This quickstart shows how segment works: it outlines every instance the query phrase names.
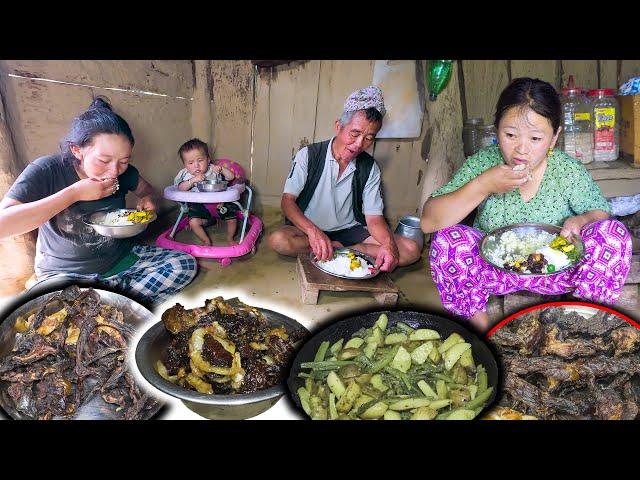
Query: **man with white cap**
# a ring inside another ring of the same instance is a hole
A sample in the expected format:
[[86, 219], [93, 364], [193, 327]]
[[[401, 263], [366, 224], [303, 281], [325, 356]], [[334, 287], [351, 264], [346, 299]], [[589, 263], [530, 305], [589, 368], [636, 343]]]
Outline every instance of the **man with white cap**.
[[299, 150], [293, 160], [291, 170], [286, 180], [281, 205], [287, 224], [273, 232], [268, 238], [269, 245], [280, 254], [291, 256], [312, 251], [319, 260], [331, 259], [335, 247], [350, 247], [376, 257], [376, 265], [383, 271], [391, 271], [398, 265], [403, 266], [413, 263], [420, 258], [420, 249], [417, 243], [407, 238], [393, 234], [384, 218], [380, 170], [373, 157], [364, 151], [372, 145], [381, 126], [386, 111], [381, 90], [374, 85], [352, 92], [345, 102], [342, 117], [335, 122], [336, 135], [329, 140], [312, 144]]

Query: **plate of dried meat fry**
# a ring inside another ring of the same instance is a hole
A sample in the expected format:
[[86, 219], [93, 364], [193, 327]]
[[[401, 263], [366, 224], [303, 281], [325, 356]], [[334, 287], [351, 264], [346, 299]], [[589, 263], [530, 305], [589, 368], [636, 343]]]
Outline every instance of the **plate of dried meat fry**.
[[141, 305], [123, 295], [109, 291], [73, 285], [64, 289], [40, 295], [28, 301], [8, 314], [0, 326], [0, 405], [8, 415], [15, 419], [119, 419], [149, 419], [157, 413], [162, 405], [142, 389], [129, 368], [129, 350], [135, 327], [153, 318], [151, 312]]
[[[491, 333], [489, 340], [495, 347], [505, 380], [497, 402], [498, 411], [489, 412], [488, 418], [534, 418], [546, 420], [628, 420], [640, 418], [640, 326], [627, 317], [607, 308], [596, 305], [587, 306], [583, 303], [570, 302], [566, 304], [544, 304], [518, 315]], [[591, 310], [587, 319], [585, 309]]]

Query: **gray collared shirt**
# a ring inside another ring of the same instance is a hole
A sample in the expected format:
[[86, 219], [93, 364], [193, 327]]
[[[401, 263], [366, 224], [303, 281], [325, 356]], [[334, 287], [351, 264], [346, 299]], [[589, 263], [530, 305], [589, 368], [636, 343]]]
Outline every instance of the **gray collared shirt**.
[[[335, 231], [345, 229], [359, 224], [355, 218], [352, 206], [352, 178], [356, 170], [355, 161], [351, 161], [338, 180], [339, 164], [333, 156], [331, 148], [335, 136], [328, 145], [324, 168], [316, 189], [304, 213], [306, 217], [322, 230], [327, 231]], [[374, 162], [363, 192], [363, 215], [383, 215], [384, 206], [380, 190], [381, 178], [380, 168]], [[304, 147], [298, 151], [293, 160], [292, 166], [284, 187], [284, 193], [290, 194], [297, 197], [303, 189], [307, 178], [308, 168], [308, 148]]]

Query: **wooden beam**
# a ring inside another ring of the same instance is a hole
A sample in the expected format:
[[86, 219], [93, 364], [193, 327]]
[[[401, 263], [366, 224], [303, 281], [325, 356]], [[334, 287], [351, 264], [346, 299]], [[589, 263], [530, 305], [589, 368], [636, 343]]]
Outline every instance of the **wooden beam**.
[[[462, 125], [462, 116], [460, 102], [460, 87], [456, 81], [451, 81], [435, 101], [427, 101], [425, 115], [425, 136], [421, 146], [421, 156], [428, 159], [424, 175], [424, 180], [419, 207], [421, 212], [424, 203], [434, 190], [447, 182], [464, 161], [464, 156], [461, 139]], [[453, 80], [457, 78], [457, 66], [454, 62], [455, 71], [451, 73]]]
[[462, 62], [464, 73], [464, 89], [466, 102], [467, 118], [480, 117], [484, 118], [484, 123], [492, 123], [495, 112], [495, 108], [499, 95], [509, 82], [508, 75], [507, 60], [465, 60]]
[[558, 60], [511, 60], [511, 73], [512, 79], [523, 77], [539, 78], [540, 79], [548, 82], [557, 87], [557, 73], [556, 69]]
[[640, 60], [622, 60], [621, 63], [620, 75], [618, 79], [619, 83], [618, 87], [629, 80], [630, 78], [640, 76]]
[[600, 74], [598, 88], [618, 88], [617, 72], [617, 68], [618, 60], [599, 60], [600, 69]]
[[575, 83], [575, 86], [587, 89], [593, 89], [598, 88], [598, 60], [562, 60], [562, 80], [561, 85], [566, 86], [569, 76], [573, 75]]

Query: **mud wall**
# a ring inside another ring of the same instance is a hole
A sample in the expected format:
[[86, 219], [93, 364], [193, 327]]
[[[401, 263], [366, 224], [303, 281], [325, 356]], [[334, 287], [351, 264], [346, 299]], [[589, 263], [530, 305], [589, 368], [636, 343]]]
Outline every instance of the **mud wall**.
[[[28, 61], [8, 60], [0, 62], [0, 90], [4, 107], [0, 122], [0, 196], [4, 195], [17, 176], [28, 163], [41, 156], [57, 152], [59, 140], [65, 135], [73, 117], [87, 108], [94, 95], [104, 95], [110, 100], [114, 110], [129, 122], [136, 141], [131, 161], [158, 190], [171, 183], [180, 165], [176, 153], [180, 144], [194, 135], [194, 127], [205, 125], [204, 130], [210, 132], [210, 95], [201, 92], [198, 102], [200, 108], [192, 109], [195, 84], [195, 63], [191, 61], [150, 60], [146, 61]], [[29, 234], [0, 241], [0, 259], [12, 258], [12, 266], [3, 264], [0, 270], [0, 295], [19, 291], [33, 271], [34, 240], [35, 232]], [[174, 206], [169, 202], [161, 202], [161, 210]], [[1, 253], [8, 250], [13, 253], [9, 258]], [[135, 198], [130, 198], [130, 202], [135, 206]]]

